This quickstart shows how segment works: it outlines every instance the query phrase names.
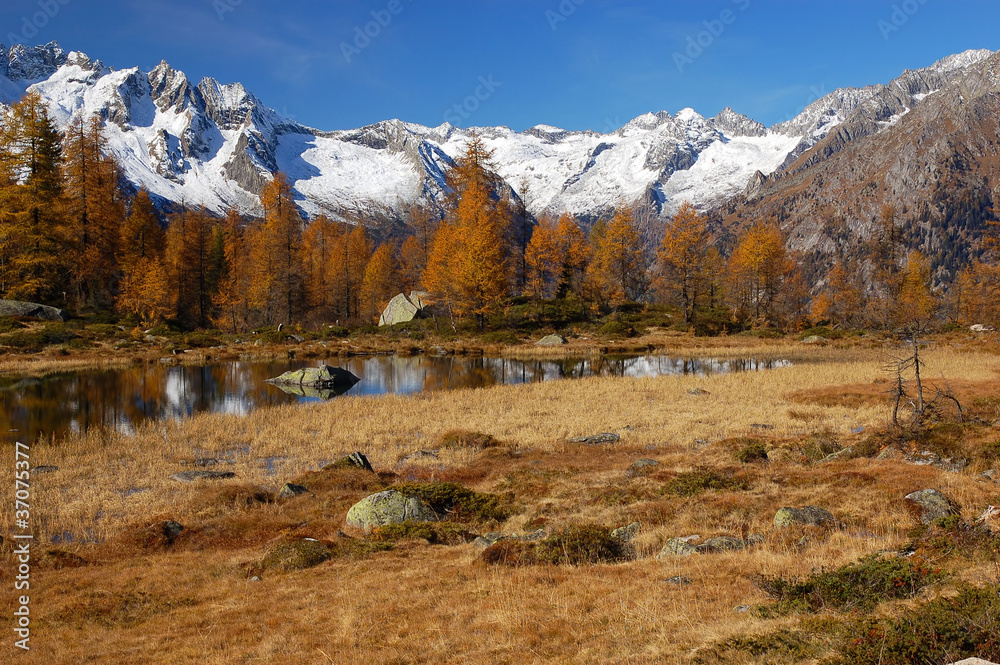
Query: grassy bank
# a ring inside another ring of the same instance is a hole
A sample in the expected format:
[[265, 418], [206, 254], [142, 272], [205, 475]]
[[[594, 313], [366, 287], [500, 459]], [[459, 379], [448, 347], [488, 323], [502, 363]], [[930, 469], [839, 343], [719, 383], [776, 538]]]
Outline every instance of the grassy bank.
[[[889, 380], [881, 353], [856, 344], [848, 348], [795, 345], [798, 363], [759, 373], [631, 379], [600, 378], [399, 397], [339, 398], [329, 403], [259, 410], [241, 417], [215, 415], [144, 427], [132, 436], [98, 433], [31, 448], [32, 464], [60, 467], [32, 479], [32, 512], [39, 556], [32, 571], [32, 652], [19, 660], [42, 663], [244, 663], [267, 662], [403, 663], [568, 663], [817, 662], [845, 648], [845, 637], [832, 628], [855, 619], [831, 606], [817, 615], [755, 611], [773, 603], [759, 577], [801, 578], [849, 564], [873, 553], [896, 552], [921, 534], [902, 497], [933, 486], [957, 502], [967, 523], [1000, 497], [1000, 487], [979, 475], [995, 465], [1000, 358], [985, 350], [939, 344], [925, 353], [925, 376], [959, 396], [971, 421], [957, 426], [944, 411], [935, 427], [898, 436], [887, 433]], [[419, 533], [416, 539], [352, 532], [343, 522], [349, 506], [372, 492], [403, 483], [450, 481], [507, 501], [503, 520], [456, 517], [457, 531]], [[642, 525], [634, 544], [638, 559], [616, 564], [494, 566], [454, 533], [527, 532], [540, 528], [553, 535], [572, 525], [622, 526], [637, 521]], [[877, 604], [874, 617], [903, 616], [937, 597], [956, 596], [962, 583], [997, 584], [996, 549], [989, 542], [982, 548], [921, 549], [926, 564], [947, 574], [911, 598]], [[305, 536], [327, 543], [336, 554], [316, 567], [284, 573], [260, 567], [274, 544]], [[667, 539], [688, 536], [756, 536], [760, 544], [742, 551], [655, 559]], [[819, 505], [835, 515], [839, 527], [774, 529], [771, 518], [783, 506]], [[689, 351], [747, 356], [791, 346], [770, 340], [697, 344], [677, 338]], [[168, 478], [209, 458], [237, 477], [213, 483], [180, 484]], [[959, 473], [912, 463], [905, 455], [926, 448], [970, 461]], [[378, 474], [322, 467], [355, 450], [364, 451]], [[605, 432], [619, 434], [617, 444], [572, 444], [569, 439]], [[289, 480], [307, 486], [311, 493], [285, 500], [273, 496]], [[157, 531], [166, 519], [186, 527], [175, 540]], [[8, 583], [13, 566], [10, 543], [5, 539], [2, 568]], [[467, 445], [487, 438], [458, 435], [456, 429], [490, 435], [490, 446]], [[12, 584], [5, 583], [0, 602], [13, 606]], [[14, 514], [4, 510], [0, 523], [9, 534]], [[848, 448], [857, 451], [823, 462], [824, 456]], [[655, 460], [656, 466], [632, 467], [639, 458]], [[12, 451], [4, 450], [4, 464], [13, 469]]]

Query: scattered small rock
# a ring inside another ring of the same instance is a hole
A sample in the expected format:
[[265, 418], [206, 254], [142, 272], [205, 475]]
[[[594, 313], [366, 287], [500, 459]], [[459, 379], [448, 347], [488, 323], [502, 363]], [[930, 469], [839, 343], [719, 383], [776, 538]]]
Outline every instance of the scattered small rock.
[[677, 538], [669, 538], [666, 542], [660, 552], [656, 555], [656, 559], [661, 560], [669, 557], [688, 556], [698, 553], [697, 547], [689, 544], [685, 539]]
[[908, 508], [919, 520], [923, 524], [929, 524], [938, 519], [959, 514], [958, 506], [938, 490], [934, 489], [925, 489], [907, 495], [904, 499]]
[[734, 611], [738, 613], [744, 613], [748, 612], [751, 608], [751, 606], [749, 605], [739, 605], [734, 608]]
[[993, 469], [989, 469], [981, 473], [981, 477], [991, 481], [996, 481], [997, 471]]
[[670, 578], [665, 579], [664, 581], [669, 584], [681, 586], [685, 585], [689, 585], [693, 582], [692, 578], [687, 577], [683, 576], [675, 576]]
[[750, 429], [759, 430], [772, 430], [776, 427], [773, 426], [775, 425], [758, 423], [754, 423], [750, 425]]
[[287, 337], [292, 340], [298, 343], [302, 343], [305, 342], [305, 338], [299, 335], [293, 334], [292, 334]]
[[374, 471], [367, 457], [361, 451], [356, 451], [347, 456], [346, 459], [355, 467], [374, 473]]
[[179, 364], [179, 360], [175, 357], [163, 357], [159, 359], [159, 363], [165, 365], [169, 365], [171, 366]]
[[359, 450], [348, 455], [336, 462], [323, 466], [321, 470], [341, 468], [356, 468], [375, 473], [367, 457]]
[[688, 391], [687, 394], [693, 396], [705, 396], [710, 395], [710, 392], [701, 388], [693, 388]]
[[286, 483], [280, 489], [277, 496], [280, 498], [291, 498], [300, 495], [310, 493], [310, 491], [304, 486], [291, 483]]
[[828, 511], [822, 508], [814, 506], [806, 506], [801, 508], [785, 507], [778, 510], [774, 516], [773, 523], [776, 528], [782, 528], [795, 525], [816, 526], [833, 526], [836, 522], [836, 518]]
[[54, 472], [59, 470], [59, 467], [54, 465], [40, 465], [31, 468], [31, 475], [48, 473]]
[[171, 480], [184, 483], [195, 482], [204, 480], [209, 481], [228, 479], [236, 477], [235, 473], [231, 471], [184, 471], [170, 476]]
[[594, 435], [569, 439], [569, 443], [578, 443], [594, 445], [605, 444], [611, 444], [616, 443], [620, 440], [620, 436], [616, 433], [602, 433]]
[[828, 341], [827, 339], [821, 336], [817, 335], [813, 335], [805, 338], [802, 341], [803, 344], [813, 344], [824, 343]]
[[567, 340], [563, 337], [556, 334], [545, 336], [534, 344], [537, 346], [558, 346], [567, 344]]

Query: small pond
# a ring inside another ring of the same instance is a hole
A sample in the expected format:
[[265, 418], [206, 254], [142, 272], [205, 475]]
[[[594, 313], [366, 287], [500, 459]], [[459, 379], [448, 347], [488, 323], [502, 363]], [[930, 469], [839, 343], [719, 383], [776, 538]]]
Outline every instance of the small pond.
[[[318, 365], [320, 361], [229, 361], [200, 366], [133, 365], [128, 367], [55, 374], [40, 378], [4, 378], [0, 384], [0, 435], [6, 440], [35, 441], [40, 436], [51, 437], [103, 426], [129, 432], [135, 424], [146, 420], [177, 419], [201, 412], [241, 414], [263, 406], [318, 400], [291, 394], [264, 382], [289, 370]], [[609, 356], [552, 360], [519, 360], [503, 358], [445, 356], [383, 356], [334, 359], [328, 362], [344, 367], [363, 379], [345, 395], [403, 394], [597, 376], [638, 377], [687, 374], [699, 375], [762, 370], [789, 365], [787, 360], [682, 358], [657, 355]]]

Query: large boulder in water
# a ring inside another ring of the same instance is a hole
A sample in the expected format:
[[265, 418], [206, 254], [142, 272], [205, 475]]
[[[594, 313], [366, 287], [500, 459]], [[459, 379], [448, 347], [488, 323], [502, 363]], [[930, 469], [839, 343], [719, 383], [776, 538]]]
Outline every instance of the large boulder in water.
[[430, 506], [418, 497], [410, 496], [394, 490], [387, 490], [369, 496], [357, 503], [348, 511], [346, 520], [349, 525], [365, 529], [411, 521], [427, 522], [438, 521], [438, 516]]
[[29, 317], [58, 322], [63, 322], [67, 321], [69, 317], [63, 310], [48, 306], [35, 303], [9, 300], [0, 300], [0, 317], [7, 317], [14, 316]]
[[320, 367], [306, 368], [287, 372], [278, 377], [266, 381], [289, 392], [311, 396], [326, 397], [345, 392], [358, 383], [360, 378], [343, 368], [324, 365]]

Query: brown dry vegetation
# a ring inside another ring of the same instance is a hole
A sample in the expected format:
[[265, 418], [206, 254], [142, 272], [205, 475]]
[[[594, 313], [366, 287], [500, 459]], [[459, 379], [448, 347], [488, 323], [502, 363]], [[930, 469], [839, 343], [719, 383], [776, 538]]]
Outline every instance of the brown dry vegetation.
[[[797, 627], [797, 618], [733, 612], [736, 606], [768, 603], [752, 576], [804, 575], [906, 545], [914, 525], [901, 497], [934, 486], [961, 504], [966, 521], [1000, 499], [1000, 487], [979, 477], [992, 458], [981, 452], [997, 440], [1000, 359], [990, 350], [938, 348], [926, 352], [927, 376], [946, 378], [980, 423], [961, 431], [956, 444], [973, 462], [961, 473], [866, 457], [818, 463], [826, 451], [861, 443], [886, 425], [889, 404], [879, 355], [866, 349], [799, 348], [794, 366], [756, 373], [629, 379], [600, 378], [400, 397], [341, 398], [322, 404], [260, 410], [243, 417], [213, 415], [145, 427], [132, 436], [102, 433], [31, 447], [32, 463], [61, 467], [31, 480], [35, 543], [32, 577], [32, 648], [18, 663], [80, 663], [685, 663], [725, 638]], [[471, 520], [461, 530], [520, 532], [579, 524], [620, 526], [640, 520], [636, 562], [580, 566], [487, 566], [471, 544], [440, 545], [405, 539], [389, 543], [345, 528], [347, 508], [368, 494], [394, 484], [434, 480], [460, 483], [476, 491], [513, 496], [512, 515], [502, 524]], [[653, 557], [668, 537], [694, 535], [765, 535], [762, 545], [745, 551], [657, 560]], [[329, 560], [303, 571], [266, 570], [259, 564], [270, 547], [304, 537], [319, 539], [329, 548]], [[843, 528], [772, 531], [771, 520], [778, 507], [821, 505], [835, 514]], [[958, 578], [978, 585], [997, 578], [994, 556], [929, 554]], [[216, 484], [179, 484], [167, 478], [205, 457], [218, 457], [238, 478]], [[694, 472], [711, 473], [731, 481], [692, 495], [667, 490]], [[356, 450], [364, 451], [378, 473], [322, 466]], [[13, 606], [9, 542], [4, 544], [0, 604]], [[566, 443], [571, 437], [617, 431], [620, 443], [600, 446]], [[740, 462], [737, 453], [751, 442], [763, 442], [769, 459]], [[275, 491], [289, 480], [307, 486], [311, 493], [288, 499], [276, 499]], [[627, 473], [632, 462], [644, 457], [660, 463], [639, 473]], [[164, 536], [165, 519], [185, 525], [176, 539]], [[933, 585], [922, 597], [952, 593], [948, 582]], [[880, 608], [889, 614], [904, 612], [911, 600]], [[4, 533], [12, 527], [10, 510], [0, 513]], [[0, 648], [5, 663], [13, 651], [9, 637]], [[730, 654], [728, 662], [755, 662], [755, 657]], [[692, 578], [689, 585], [668, 584], [675, 575]], [[462, 444], [440, 446], [460, 431]], [[2, 463], [13, 469], [10, 449]]]

